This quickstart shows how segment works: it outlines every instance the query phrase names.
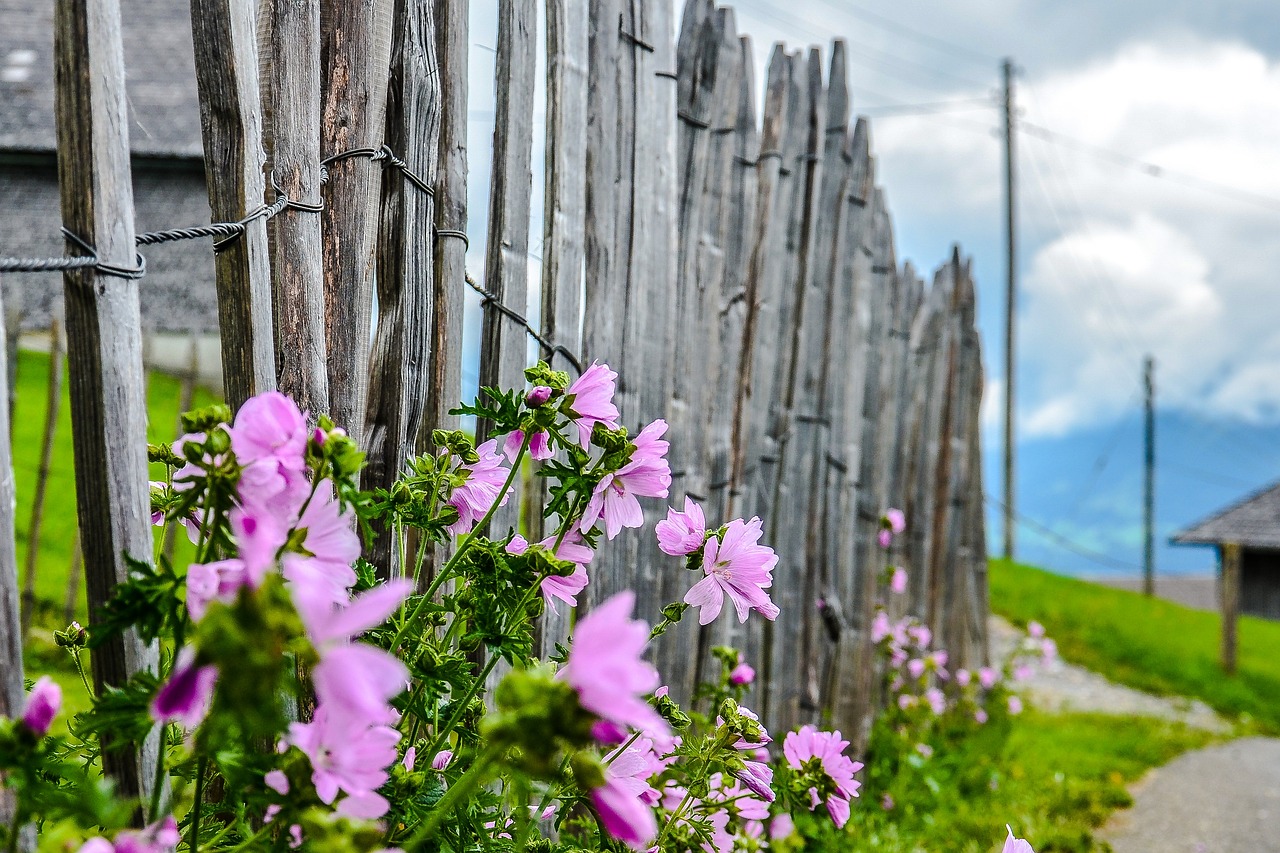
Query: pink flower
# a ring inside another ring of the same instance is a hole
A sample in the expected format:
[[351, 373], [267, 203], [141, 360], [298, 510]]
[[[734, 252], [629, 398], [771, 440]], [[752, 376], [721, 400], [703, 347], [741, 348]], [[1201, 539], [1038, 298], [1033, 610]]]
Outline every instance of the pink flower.
[[1029, 622], [1027, 627], [1028, 633], [1032, 638], [1039, 639], [1045, 637], [1045, 630], [1042, 624], [1033, 620]]
[[892, 533], [896, 535], [904, 532], [906, 528], [905, 515], [901, 509], [891, 508], [885, 511], [884, 517]]
[[334, 717], [323, 704], [317, 707], [312, 723], [291, 723], [287, 737], [288, 743], [300, 749], [309, 759], [313, 768], [312, 781], [322, 802], [331, 805], [341, 790], [354, 800], [361, 817], [380, 817], [390, 805], [375, 791], [389, 779], [386, 768], [396, 761], [399, 732], [387, 726], [371, 726]]
[[356, 583], [356, 575], [351, 565], [361, 554], [360, 538], [354, 529], [355, 519], [354, 510], [349, 506], [344, 512], [328, 485], [319, 489], [294, 525], [298, 529], [305, 529], [306, 533], [301, 545], [311, 556], [291, 552], [284, 555], [282, 572], [285, 578], [293, 584], [324, 591], [334, 603], [344, 604], [348, 598], [348, 589]]
[[730, 673], [729, 678], [730, 683], [737, 686], [743, 686], [751, 684], [754, 680], [756, 674], [753, 668], [751, 667], [739, 655], [738, 664]]
[[647, 738], [641, 737], [625, 748], [619, 748], [607, 756], [604, 770], [605, 784], [591, 791], [590, 797], [607, 832], [636, 850], [645, 850], [657, 833], [657, 824], [652, 808], [661, 798], [661, 794], [649, 784], [648, 779], [663, 770], [663, 764], [653, 751], [652, 742]]
[[[465, 482], [454, 489], [447, 502], [459, 512], [459, 520], [448, 528], [455, 536], [470, 531], [496, 501], [510, 470], [502, 467], [502, 456], [496, 452], [496, 439], [490, 439], [475, 448], [480, 460], [473, 464], [460, 464], [457, 468], [457, 473], [466, 477]], [[510, 496], [509, 492], [503, 495], [501, 505], [505, 505]]]
[[658, 522], [656, 526], [656, 533], [661, 551], [672, 556], [686, 556], [701, 549], [707, 537], [705, 518], [701, 507], [686, 496], [684, 512], [679, 512], [669, 507], [666, 519]]
[[660, 686], [658, 671], [642, 658], [648, 639], [649, 627], [644, 621], [630, 619], [636, 595], [628, 589], [611, 597], [582, 619], [574, 633], [566, 665], [560, 674], [578, 694], [582, 707], [617, 728], [633, 727], [643, 732], [664, 735], [669, 732], [666, 723], [642, 697]]
[[[544, 431], [537, 431], [530, 437], [528, 451], [530, 456], [536, 460], [544, 460], [549, 458], [554, 454], [550, 446], [548, 434]], [[508, 460], [514, 464], [526, 436], [522, 430], [516, 429], [509, 433], [504, 441], [503, 450]]]
[[975, 711], [974, 716], [975, 721], [980, 725], [983, 725], [988, 722], [989, 716], [985, 709], [980, 708]]
[[209, 711], [218, 675], [217, 667], [213, 665], [195, 666], [195, 650], [188, 645], [180, 651], [169, 680], [160, 689], [151, 704], [151, 717], [157, 722], [164, 723], [175, 721], [189, 729], [197, 727]]
[[969, 670], [962, 668], [956, 671], [955, 676], [955, 680], [958, 685], [962, 687], [968, 686], [971, 680], [971, 674]]
[[233, 602], [240, 588], [246, 584], [246, 574], [243, 561], [235, 558], [204, 564], [193, 564], [188, 567], [186, 580], [187, 586], [187, 607], [193, 621], [201, 621], [210, 603], [215, 600], [227, 603]]
[[892, 533], [887, 529], [882, 529], [877, 532], [877, 541], [881, 548], [888, 549], [892, 543]]
[[754, 610], [772, 622], [780, 612], [764, 591], [772, 585], [772, 571], [779, 560], [772, 549], [758, 544], [762, 532], [760, 519], [753, 517], [749, 522], [736, 519], [728, 524], [723, 534], [709, 536], [703, 550], [703, 569], [706, 576], [691, 588], [683, 598], [686, 603], [699, 608], [699, 623], [705, 625], [714, 620], [721, 611], [725, 594], [729, 596], [736, 610], [740, 622], [745, 622], [749, 610]]
[[929, 688], [925, 693], [925, 699], [928, 703], [934, 715], [940, 715], [944, 713], [946, 709], [946, 701], [943, 692], [937, 688]]
[[[790, 767], [803, 772], [809, 763], [815, 758], [831, 792], [826, 799], [827, 810], [837, 827], [843, 827], [849, 816], [849, 800], [856, 796], [861, 783], [853, 779], [853, 774], [862, 768], [862, 763], [853, 761], [843, 754], [849, 743], [841, 738], [840, 733], [819, 731], [809, 724], [794, 732], [788, 733], [784, 741], [784, 755]], [[811, 790], [813, 799], [811, 810], [821, 801], [817, 796], [816, 790]]]
[[526, 395], [525, 401], [527, 406], [531, 408], [536, 408], [543, 405], [548, 402], [553, 392], [551, 388], [546, 386], [533, 386]]
[[436, 771], [443, 771], [449, 764], [454, 756], [452, 750], [442, 750], [433, 757], [431, 764], [432, 769]]
[[1016, 838], [1012, 832], [1011, 827], [1007, 826], [1008, 835], [1002, 849], [1002, 853], [1036, 853], [1028, 841]]
[[416, 747], [411, 746], [406, 749], [402, 760], [402, 764], [406, 770], [411, 772], [414, 770], [416, 763]]
[[996, 671], [990, 667], [983, 667], [978, 670], [979, 682], [982, 688], [987, 689], [991, 689], [995, 684], [998, 679]]
[[[594, 550], [582, 542], [581, 534], [575, 529], [566, 534], [554, 556], [577, 565], [574, 572], [567, 576], [548, 576], [542, 582], [540, 589], [547, 606], [556, 612], [554, 600], [558, 599], [576, 608], [578, 595], [588, 585], [589, 579], [584, 566], [594, 557]], [[544, 548], [550, 551], [555, 545], [556, 536], [552, 535], [538, 543]]]
[[22, 724], [37, 737], [44, 737], [48, 732], [61, 707], [62, 701], [62, 693], [59, 685], [46, 675], [37, 680], [26, 700], [21, 720]]
[[264, 783], [270, 788], [282, 796], [289, 794], [290, 786], [287, 776], [282, 770], [276, 769], [265, 774], [264, 779]]
[[791, 835], [794, 831], [794, 824], [788, 813], [781, 813], [774, 817], [770, 824], [769, 831], [770, 838], [776, 840], [785, 838]]
[[294, 589], [294, 601], [308, 634], [321, 658], [312, 675], [319, 704], [327, 707], [331, 715], [374, 725], [386, 725], [398, 721], [399, 715], [389, 704], [390, 700], [404, 690], [408, 681], [408, 670], [398, 658], [372, 645], [351, 642], [351, 638], [383, 623], [412, 590], [412, 581], [398, 579], [375, 587], [359, 596], [344, 607], [336, 608], [323, 593], [303, 588]]
[[883, 610], [878, 610], [872, 622], [870, 634], [873, 643], [878, 643], [890, 636], [891, 632], [890, 622], [887, 613]]
[[1058, 653], [1057, 645], [1054, 640], [1046, 638], [1042, 642], [1041, 650], [1043, 658], [1047, 660], [1051, 660], [1057, 657]]
[[173, 853], [181, 839], [177, 824], [174, 817], [170, 816], [141, 830], [120, 833], [116, 838], [114, 844], [101, 837], [90, 838], [79, 849], [79, 853]]
[[906, 591], [908, 578], [905, 569], [899, 567], [894, 569], [890, 582], [890, 590], [895, 594], [904, 594]]
[[584, 449], [588, 446], [595, 424], [600, 423], [610, 430], [618, 429], [619, 411], [612, 401], [617, 374], [606, 366], [594, 362], [566, 390], [570, 412], [577, 430], [579, 443]]
[[916, 703], [915, 697], [909, 694], [900, 694], [897, 701], [900, 709], [905, 711], [913, 707]]
[[272, 460], [289, 469], [298, 470], [305, 466], [304, 457], [308, 435], [305, 418], [293, 401], [280, 392], [270, 391], [258, 395], [246, 401], [238, 412], [230, 432], [233, 450], [239, 463], [243, 466], [266, 460]]
[[1017, 715], [1023, 712], [1023, 704], [1020, 698], [1015, 695], [1008, 696], [1008, 710], [1011, 715]]
[[881, 803], [882, 810], [889, 811], [894, 810], [895, 802], [889, 793], [882, 794]]
[[671, 480], [669, 465], [665, 457], [670, 444], [661, 438], [667, 429], [666, 421], [658, 419], [643, 428], [633, 441], [634, 449], [629, 461], [617, 471], [604, 476], [596, 487], [585, 509], [580, 525], [582, 531], [588, 531], [603, 517], [607, 537], [612, 539], [625, 527], [633, 528], [642, 526], [645, 520], [637, 497], [667, 497]]

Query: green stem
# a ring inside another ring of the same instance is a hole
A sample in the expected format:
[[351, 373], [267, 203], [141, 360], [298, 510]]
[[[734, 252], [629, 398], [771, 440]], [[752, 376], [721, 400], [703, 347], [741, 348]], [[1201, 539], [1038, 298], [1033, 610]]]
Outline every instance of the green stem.
[[[19, 803], [14, 801], [14, 811], [8, 835], [7, 853], [17, 853], [20, 828], [20, 822], [22, 811]], [[17, 796], [15, 791], [15, 798]]]
[[[692, 789], [694, 783], [706, 778], [713, 759], [727, 743], [732, 734], [727, 733], [720, 736], [713, 742], [712, 747], [707, 753], [700, 772], [689, 781], [689, 789]], [[692, 798], [691, 790], [689, 790], [673, 812], [657, 838], [655, 846], [659, 848], [677, 821], [681, 813]]]
[[150, 803], [150, 822], [153, 823], [158, 820], [163, 786], [166, 754], [167, 726], [162, 724], [160, 728], [155, 773], [153, 780], [153, 788]]
[[426, 603], [431, 600], [435, 593], [443, 583], [451, 574], [479, 534], [478, 531], [486, 529], [494, 514], [505, 498], [513, 483], [530, 442], [530, 436], [526, 435], [517, 456], [513, 462], [503, 486], [484, 516], [466, 536], [459, 545], [458, 549], [433, 580], [431, 585], [395, 636], [391, 646], [393, 650], [398, 647], [408, 629], [416, 620]]
[[501, 747], [490, 745], [476, 759], [468, 771], [452, 785], [434, 808], [430, 816], [420, 829], [404, 844], [403, 848], [411, 853], [432, 838], [445, 818], [449, 816], [465, 797], [471, 794], [479, 785], [485, 772], [501, 750]]
[[205, 779], [208, 761], [206, 757], [202, 756], [198, 759], [195, 790], [188, 835], [188, 847], [189, 853], [197, 853], [199, 840], [199, 830]]
[[426, 752], [428, 759], [437, 753], [465, 712], [470, 702], [479, 691], [494, 668], [500, 658], [495, 654], [491, 654], [484, 668], [470, 687], [444, 726], [437, 731]]

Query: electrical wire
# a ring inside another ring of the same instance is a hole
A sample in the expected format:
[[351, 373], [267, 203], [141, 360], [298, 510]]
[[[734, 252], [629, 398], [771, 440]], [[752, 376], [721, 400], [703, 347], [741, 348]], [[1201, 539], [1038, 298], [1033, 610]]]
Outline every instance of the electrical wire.
[[[1079, 544], [1044, 524], [1015, 511], [1011, 514], [1019, 525], [1066, 550], [1104, 566], [1125, 571], [1141, 571], [1140, 567]], [[1006, 508], [1004, 503], [990, 495], [984, 495], [987, 502], [1004, 512]]]
[[869, 10], [846, 2], [836, 2], [836, 0], [820, 0], [823, 4], [836, 11], [842, 12], [888, 31], [893, 32], [975, 64], [994, 65], [999, 62], [997, 58], [913, 28]]

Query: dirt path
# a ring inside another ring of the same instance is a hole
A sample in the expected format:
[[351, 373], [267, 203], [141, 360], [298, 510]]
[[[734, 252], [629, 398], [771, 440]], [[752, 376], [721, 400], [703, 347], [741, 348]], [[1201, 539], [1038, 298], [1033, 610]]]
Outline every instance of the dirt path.
[[1280, 740], [1269, 738], [1245, 738], [1187, 753], [1148, 774], [1132, 791], [1136, 804], [1130, 809], [1117, 813], [1099, 835], [1113, 846], [1116, 853], [1280, 853]]
[[[1280, 739], [1254, 737], [1232, 741], [1189, 752], [1152, 771], [1131, 789], [1135, 802], [1133, 807], [1116, 813], [1097, 835], [1119, 853], [1280, 853]], [[1029, 702], [1046, 711], [1074, 710], [1161, 717], [1219, 733], [1229, 733], [1233, 726], [1201, 701], [1157, 696], [1112, 683], [1096, 673], [1059, 660], [1020, 685]], [[992, 651], [998, 660], [1021, 639], [1021, 632], [994, 616], [991, 625]]]

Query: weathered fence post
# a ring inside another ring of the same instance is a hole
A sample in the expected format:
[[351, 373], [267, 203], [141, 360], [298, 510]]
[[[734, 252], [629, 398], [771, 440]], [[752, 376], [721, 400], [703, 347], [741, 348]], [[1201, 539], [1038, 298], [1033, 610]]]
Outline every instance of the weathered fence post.
[[[566, 349], [575, 358], [582, 358], [581, 315], [584, 297], [583, 279], [586, 185], [587, 82], [589, 9], [587, 0], [547, 0], [547, 109], [541, 331], [543, 339]], [[539, 625], [539, 639], [544, 655], [554, 651], [555, 643], [566, 641], [570, 615], [563, 609], [547, 609]], [[557, 369], [574, 371], [564, 355], [544, 348], [539, 355]], [[547, 482], [538, 481], [532, 507], [540, 511], [548, 497]], [[530, 518], [529, 539], [542, 539], [542, 518]]]
[[[0, 717], [15, 718], [21, 714], [25, 698], [22, 635], [22, 624], [20, 620], [17, 561], [15, 542], [16, 493], [11, 451], [9, 406], [0, 404]], [[4, 324], [0, 324], [0, 381], [6, 386], [0, 389], [0, 400], [7, 401], [9, 380], [7, 336]], [[0, 824], [10, 827], [15, 803], [11, 792], [0, 788]]]
[[[191, 0], [191, 18], [204, 143], [206, 180], [213, 221], [240, 221], [260, 209], [265, 195], [263, 128], [257, 45], [254, 33], [254, 0]], [[225, 396], [228, 404], [237, 409], [249, 396], [276, 388], [276, 377], [271, 277], [266, 217], [261, 215], [245, 223], [244, 233], [221, 242], [214, 258]]]
[[320, 103], [320, 0], [264, 0], [270, 19], [271, 182], [275, 190], [290, 199], [288, 207], [274, 219], [275, 250], [271, 260], [279, 348], [279, 388], [314, 418], [329, 409], [327, 364], [328, 356], [324, 324], [323, 269], [321, 225]]
[[466, 0], [435, 0], [436, 44], [441, 94], [441, 115], [437, 177], [435, 187], [436, 233], [439, 239], [436, 247], [434, 315], [430, 379], [428, 383], [427, 426], [433, 428], [453, 428], [458, 418], [447, 413], [458, 404], [461, 391], [462, 351], [461, 343], [466, 271], [467, 237], [468, 24], [469, 4]]
[[[496, 106], [484, 282], [487, 299], [484, 305], [479, 373], [480, 387], [523, 388], [528, 346], [527, 331], [502, 312], [503, 307], [521, 316], [526, 313], [528, 290], [528, 237], [530, 221], [532, 121], [536, 73], [536, 34], [537, 4], [531, 0], [499, 0], [496, 76]], [[492, 518], [492, 534], [499, 537], [520, 525], [520, 489]], [[492, 425], [482, 421], [477, 424], [477, 440], [486, 440]]]
[[[377, 271], [378, 321], [371, 364], [371, 378], [364, 430], [370, 455], [364, 478], [366, 488], [389, 488], [417, 449], [428, 402], [436, 295], [433, 228], [435, 212], [432, 196], [400, 175], [388, 176], [382, 187], [381, 237]], [[406, 164], [429, 187], [435, 184], [441, 109], [441, 92], [436, 53], [436, 26], [431, 0], [397, 0], [393, 30], [398, 35], [394, 46], [386, 116], [386, 138]], [[401, 574], [398, 547], [389, 531], [381, 531], [371, 550], [370, 561], [393, 576]]]
[[[328, 180], [323, 189], [324, 306], [328, 362], [329, 414], [363, 446], [365, 408], [370, 382], [370, 344], [375, 255], [382, 170], [369, 156], [341, 157], [352, 150], [376, 151], [381, 147], [384, 134], [394, 0], [322, 0], [322, 19], [327, 23], [322, 34], [323, 100], [321, 149], [328, 162]], [[393, 173], [388, 180], [403, 180], [403, 176]]]
[[1227, 675], [1234, 675], [1237, 668], [1237, 656], [1238, 642], [1237, 637], [1241, 574], [1242, 549], [1240, 545], [1235, 543], [1226, 543], [1221, 546], [1221, 578], [1220, 583], [1221, 605], [1221, 666]]
[[[57, 0], [55, 7], [56, 110], [63, 223], [72, 235], [96, 250], [99, 266], [66, 271], [64, 278], [77, 501], [91, 614], [104, 604], [128, 574], [125, 556], [149, 561], [152, 547], [149, 511], [138, 286], [131, 272], [137, 268], [119, 8], [117, 0]], [[104, 642], [93, 654], [95, 687], [123, 684], [132, 673], [158, 666], [157, 647], [144, 645], [132, 631]], [[158, 737], [151, 737], [139, 752], [126, 748], [103, 754], [103, 768], [124, 796], [148, 796], [152, 786]], [[87, 250], [69, 241], [69, 253], [80, 255]]]

